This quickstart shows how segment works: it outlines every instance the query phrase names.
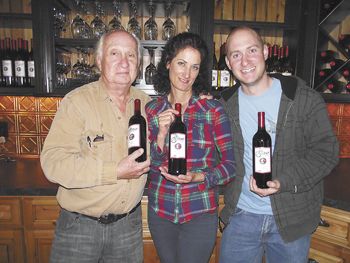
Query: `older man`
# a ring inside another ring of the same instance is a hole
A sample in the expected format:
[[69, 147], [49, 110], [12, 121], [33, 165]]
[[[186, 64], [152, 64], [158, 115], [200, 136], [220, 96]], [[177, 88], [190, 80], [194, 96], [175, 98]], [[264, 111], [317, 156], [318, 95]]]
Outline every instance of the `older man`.
[[96, 63], [102, 73], [99, 80], [76, 89], [65, 96], [60, 105], [45, 142], [41, 156], [41, 164], [47, 179], [60, 185], [57, 195], [57, 199], [62, 209], [57, 224], [51, 255], [51, 262], [127, 262], [134, 263], [143, 261], [142, 231], [140, 202], [146, 180], [146, 174], [149, 170], [150, 163], [149, 159], [140, 163], [135, 161], [143, 152], [142, 148], [128, 156], [127, 142], [128, 122], [133, 113], [133, 102], [137, 97], [144, 106], [150, 99], [146, 94], [131, 86], [136, 78], [139, 66], [140, 56], [138, 40], [125, 31], [114, 31], [103, 35], [97, 46], [96, 53]]

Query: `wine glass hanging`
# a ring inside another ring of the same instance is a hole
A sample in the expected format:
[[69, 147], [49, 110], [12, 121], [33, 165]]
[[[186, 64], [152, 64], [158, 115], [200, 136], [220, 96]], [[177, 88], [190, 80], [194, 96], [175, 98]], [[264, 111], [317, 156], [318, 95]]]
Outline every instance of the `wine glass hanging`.
[[113, 3], [114, 16], [113, 17], [110, 21], [108, 25], [108, 29], [109, 31], [114, 30], [125, 30], [121, 23], [121, 18], [122, 14], [120, 4], [120, 2], [116, 0], [114, 0]]
[[137, 4], [135, 0], [131, 0], [129, 3], [130, 13], [130, 17], [129, 21], [127, 25], [127, 31], [139, 39], [141, 39], [141, 28], [139, 23], [137, 20]]
[[156, 23], [154, 18], [155, 8], [156, 7], [153, 1], [154, 0], [149, 0], [147, 4], [150, 16], [148, 20], [145, 22], [144, 27], [144, 39], [147, 40], [157, 40], [158, 34], [158, 28], [157, 23]]

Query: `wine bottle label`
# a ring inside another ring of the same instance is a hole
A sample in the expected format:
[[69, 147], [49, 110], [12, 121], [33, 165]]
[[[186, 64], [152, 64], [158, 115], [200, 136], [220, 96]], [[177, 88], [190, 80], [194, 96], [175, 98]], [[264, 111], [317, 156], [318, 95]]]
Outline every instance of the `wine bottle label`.
[[12, 67], [12, 61], [10, 60], [3, 60], [2, 63], [3, 76], [6, 77], [11, 77], [13, 76]]
[[25, 62], [21, 60], [16, 60], [15, 63], [15, 76], [18, 77], [25, 77]]
[[230, 85], [230, 72], [226, 70], [221, 70], [220, 73], [220, 87], [229, 87]]
[[218, 84], [218, 71], [216, 70], [212, 70], [212, 87], [216, 87]]
[[260, 173], [270, 173], [271, 171], [271, 157], [270, 148], [268, 147], [257, 147], [254, 149], [255, 159], [255, 172]]
[[140, 124], [132, 124], [134, 125], [130, 125], [128, 129], [128, 148], [137, 147], [141, 147], [140, 129]]
[[28, 61], [28, 76], [32, 78], [36, 77], [35, 76], [35, 72], [34, 61]]
[[186, 157], [186, 135], [183, 133], [172, 133], [170, 137], [170, 158], [181, 159], [185, 159]]

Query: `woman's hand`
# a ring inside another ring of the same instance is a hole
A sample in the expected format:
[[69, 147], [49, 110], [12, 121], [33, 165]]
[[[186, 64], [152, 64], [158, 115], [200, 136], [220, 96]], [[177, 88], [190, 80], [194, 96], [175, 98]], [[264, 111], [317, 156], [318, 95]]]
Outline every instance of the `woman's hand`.
[[193, 182], [203, 182], [205, 178], [204, 174], [199, 172], [187, 172], [186, 175], [181, 174], [177, 176], [172, 175], [168, 173], [168, 168], [164, 166], [163, 166], [158, 169], [160, 170], [162, 175], [168, 180], [178, 184], [183, 184]]
[[178, 113], [179, 112], [171, 108], [164, 111], [158, 115], [158, 119], [159, 129], [157, 137], [157, 143], [161, 150], [162, 148], [162, 151], [165, 143], [165, 139], [168, 133], [170, 125], [174, 121], [176, 113], [177, 115]]

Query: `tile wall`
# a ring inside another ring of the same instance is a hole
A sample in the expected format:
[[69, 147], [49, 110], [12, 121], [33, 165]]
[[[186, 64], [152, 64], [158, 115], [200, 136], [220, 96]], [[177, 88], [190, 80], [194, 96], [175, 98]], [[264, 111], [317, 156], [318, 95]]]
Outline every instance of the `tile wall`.
[[[51, 97], [10, 96], [0, 96], [0, 120], [8, 121], [9, 131], [9, 136], [7, 141], [4, 145], [0, 145], [0, 153], [5, 153], [10, 156], [31, 157], [38, 157], [40, 153], [43, 143], [50, 127], [61, 98]], [[328, 110], [335, 132], [338, 137], [341, 146], [340, 155], [343, 158], [350, 158], [350, 104], [328, 104]]]

